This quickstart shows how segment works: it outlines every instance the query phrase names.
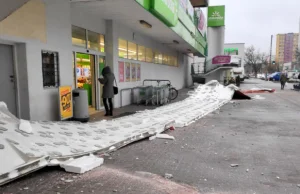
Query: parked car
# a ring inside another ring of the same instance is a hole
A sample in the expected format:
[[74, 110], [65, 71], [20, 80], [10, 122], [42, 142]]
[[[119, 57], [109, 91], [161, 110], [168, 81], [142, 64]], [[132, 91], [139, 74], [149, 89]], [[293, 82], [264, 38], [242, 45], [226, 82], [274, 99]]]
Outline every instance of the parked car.
[[249, 74], [245, 74], [244, 77], [244, 79], [250, 79], [250, 75]]
[[257, 78], [259, 79], [263, 79], [264, 78], [264, 74], [257, 74]]
[[272, 74], [271, 75], [269, 78], [270, 81], [279, 81], [280, 80], [281, 72], [276, 72]]

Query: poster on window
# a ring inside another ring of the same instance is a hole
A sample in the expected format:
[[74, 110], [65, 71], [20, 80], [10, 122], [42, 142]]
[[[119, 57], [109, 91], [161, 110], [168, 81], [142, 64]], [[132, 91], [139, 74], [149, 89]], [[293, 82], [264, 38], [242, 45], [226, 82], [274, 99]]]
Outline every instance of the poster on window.
[[136, 80], [136, 65], [137, 64], [133, 63], [131, 65], [131, 79], [134, 83]]
[[141, 81], [141, 64], [137, 64], [136, 68], [137, 70], [136, 69], [137, 73], [137, 76], [136, 77], [137, 81]]
[[199, 13], [200, 14], [199, 19], [200, 17], [198, 25], [198, 29], [202, 35], [202, 36], [206, 36], [206, 18], [202, 10], [200, 10]]
[[119, 82], [124, 82], [124, 62], [119, 62]]
[[130, 67], [130, 63], [126, 62], [125, 65], [125, 74], [126, 82], [130, 82], [131, 78]]

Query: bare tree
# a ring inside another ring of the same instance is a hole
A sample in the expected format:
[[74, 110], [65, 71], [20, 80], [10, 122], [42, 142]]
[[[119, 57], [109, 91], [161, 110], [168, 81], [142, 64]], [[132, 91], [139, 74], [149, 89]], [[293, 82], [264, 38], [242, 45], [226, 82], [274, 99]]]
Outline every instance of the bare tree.
[[257, 51], [254, 46], [249, 46], [251, 47], [246, 48], [245, 55], [245, 60], [244, 58], [245, 64], [245, 65], [250, 67], [254, 73], [255, 75], [255, 77], [257, 77], [257, 73], [261, 71], [262, 67], [262, 66], [267, 64], [266, 55], [264, 53], [260, 53], [258, 49]]
[[297, 47], [295, 52], [295, 56], [296, 60], [293, 64], [294, 65], [296, 69], [300, 68], [300, 51], [298, 47]]

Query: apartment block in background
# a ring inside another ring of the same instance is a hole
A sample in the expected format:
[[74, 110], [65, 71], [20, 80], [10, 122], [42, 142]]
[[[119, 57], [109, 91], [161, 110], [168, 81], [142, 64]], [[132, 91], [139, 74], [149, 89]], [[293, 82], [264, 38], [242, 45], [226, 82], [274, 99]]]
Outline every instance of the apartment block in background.
[[291, 62], [295, 62], [296, 60], [295, 54], [298, 46], [298, 43], [299, 33], [289, 33], [285, 34], [278, 34], [276, 38], [276, 63], [282, 64]]

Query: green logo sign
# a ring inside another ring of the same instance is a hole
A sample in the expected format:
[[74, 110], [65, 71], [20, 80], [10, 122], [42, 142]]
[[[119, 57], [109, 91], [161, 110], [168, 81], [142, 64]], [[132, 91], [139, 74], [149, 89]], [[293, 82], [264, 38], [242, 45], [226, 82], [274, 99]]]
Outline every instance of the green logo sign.
[[176, 25], [178, 21], [178, 9], [179, 3], [178, 5], [178, 0], [152, 0], [151, 11], [157, 17], [164, 22], [167, 26], [172, 27], [176, 26]]
[[225, 6], [212, 6], [208, 7], [208, 27], [214, 27], [225, 26]]

